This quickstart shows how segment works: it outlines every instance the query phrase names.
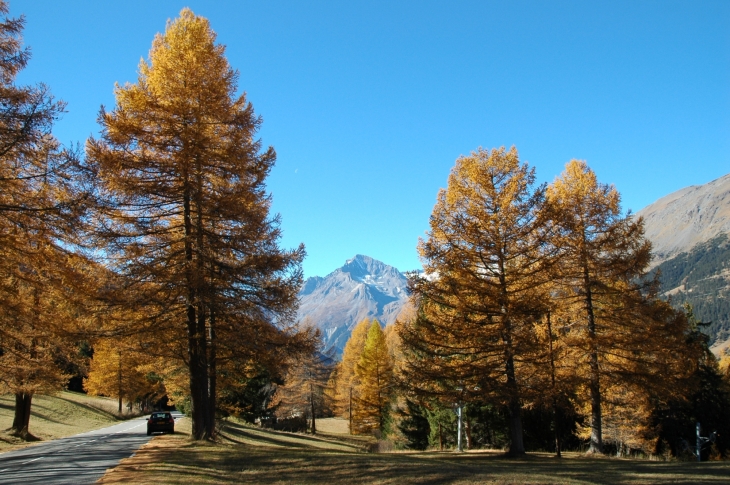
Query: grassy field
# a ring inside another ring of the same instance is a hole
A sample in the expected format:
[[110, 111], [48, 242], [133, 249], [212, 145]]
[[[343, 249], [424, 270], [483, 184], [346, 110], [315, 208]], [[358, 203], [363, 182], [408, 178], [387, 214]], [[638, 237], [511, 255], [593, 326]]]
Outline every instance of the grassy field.
[[[221, 443], [193, 443], [187, 437], [190, 422], [183, 420], [177, 424], [177, 434], [159, 436], [105, 476], [99, 483], [106, 484], [136, 483], [181, 484], [189, 485], [238, 483], [251, 484], [374, 484], [619, 484], [634, 485], [664, 483], [687, 484], [726, 484], [730, 475], [730, 462], [689, 463], [685, 462], [656, 462], [601, 458], [589, 458], [575, 454], [559, 460], [547, 454], [530, 454], [524, 458], [510, 459], [497, 452], [471, 452], [460, 454], [449, 452], [388, 453], [378, 454], [361, 452], [368, 440], [324, 433], [317, 437], [268, 431], [231, 422], [223, 428]], [[327, 429], [327, 422], [320, 429]]]
[[[43, 440], [48, 440], [72, 435], [113, 424], [121, 418], [116, 415], [117, 405], [116, 400], [100, 397], [94, 397], [79, 393], [64, 391], [54, 396], [35, 395], [33, 399], [29, 430], [31, 434]], [[0, 395], [0, 452], [31, 444], [8, 435], [7, 431], [12, 425], [15, 401], [13, 395]]]

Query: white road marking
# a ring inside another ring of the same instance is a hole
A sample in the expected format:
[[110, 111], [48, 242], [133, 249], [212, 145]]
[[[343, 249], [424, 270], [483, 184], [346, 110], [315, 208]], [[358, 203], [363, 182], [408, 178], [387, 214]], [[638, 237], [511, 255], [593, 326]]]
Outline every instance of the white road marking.
[[[77, 444], [71, 447], [78, 447], [98, 441], [103, 442], [108, 439], [113, 437], [114, 434], [126, 433], [132, 430], [147, 425], [146, 420], [142, 420], [142, 422], [130, 427], [113, 433], [100, 436], [98, 432], [118, 425], [112, 426], [98, 430], [93, 430], [75, 435], [73, 437], [78, 437], [82, 436], [89, 437], [96, 435], [97, 438]], [[21, 463], [20, 466], [46, 458], [44, 455]], [[16, 468], [12, 467], [0, 470], [0, 473]], [[130, 457], [134, 457], [136, 453], [136, 450]], [[55, 453], [59, 450], [57, 450], [51, 453]], [[63, 438], [59, 439], [63, 441]]]
[[130, 428], [126, 428], [126, 429], [115, 432], [115, 434], [118, 434], [127, 432], [131, 430], [142, 426], [147, 423], [143, 423], [139, 424]]

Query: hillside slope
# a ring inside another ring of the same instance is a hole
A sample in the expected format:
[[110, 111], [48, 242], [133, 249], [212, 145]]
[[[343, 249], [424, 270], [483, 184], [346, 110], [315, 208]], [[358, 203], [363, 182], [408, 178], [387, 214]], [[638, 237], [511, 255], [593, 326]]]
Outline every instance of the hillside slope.
[[637, 216], [643, 216], [645, 223], [645, 236], [652, 241], [654, 254], [654, 264], [658, 264], [684, 252], [689, 251], [698, 244], [706, 242], [723, 233], [730, 233], [730, 173], [704, 185], [687, 187], [664, 197], [637, 212]]
[[730, 337], [730, 240], [726, 234], [722, 234], [694, 247], [691, 251], [682, 253], [657, 266], [656, 271], [660, 271], [661, 289], [665, 297], [669, 299], [675, 307], [680, 307], [685, 303], [690, 303], [697, 319], [708, 324], [702, 329], [711, 337], [711, 342], [718, 351]]
[[645, 220], [645, 235], [653, 244], [654, 257], [652, 263], [661, 274], [660, 279], [664, 297], [670, 299], [675, 307], [680, 308], [685, 303], [691, 303], [698, 320], [710, 323], [702, 329], [710, 336], [713, 349], [718, 355], [730, 342], [730, 245], [727, 238], [730, 233], [730, 173], [704, 185], [687, 187], [666, 196], [638, 212]]
[[[52, 396], [38, 394], [34, 396], [31, 411], [31, 417], [29, 425], [30, 433], [42, 440], [50, 440], [72, 435], [114, 424], [118, 419], [114, 414], [116, 406], [116, 401], [108, 398], [87, 396], [85, 394], [67, 391], [62, 391]], [[30, 444], [8, 435], [7, 430], [12, 426], [15, 401], [14, 395], [0, 395], [0, 453], [16, 447], [26, 446]]]

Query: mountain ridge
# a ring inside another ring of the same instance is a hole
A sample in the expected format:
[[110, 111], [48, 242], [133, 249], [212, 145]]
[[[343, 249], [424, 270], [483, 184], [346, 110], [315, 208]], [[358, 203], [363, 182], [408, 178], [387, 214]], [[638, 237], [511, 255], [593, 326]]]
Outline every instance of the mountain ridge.
[[398, 314], [407, 300], [407, 280], [404, 274], [394, 267], [365, 255], [357, 254], [342, 266], [324, 277], [314, 276], [306, 279], [299, 294], [300, 302], [298, 316], [300, 320], [308, 319], [323, 331], [325, 347], [334, 347], [338, 353], [341, 353], [352, 329], [363, 318], [376, 319], [383, 325], [388, 325], [394, 322]]
[[713, 352], [718, 356], [730, 346], [730, 251], [728, 244], [730, 233], [730, 173], [704, 184], [689, 186], [664, 196], [635, 214], [644, 218], [645, 236], [652, 242], [654, 255], [652, 261], [653, 271], [659, 271], [662, 296], [670, 301], [676, 309], [687, 303], [691, 304], [696, 317], [706, 323], [702, 330], [708, 334]]
[[689, 186], [669, 194], [640, 210], [635, 215], [644, 218], [645, 237], [652, 242], [654, 255], [651, 265], [655, 266], [714, 238], [723, 233], [730, 233], [730, 173], [704, 184]]

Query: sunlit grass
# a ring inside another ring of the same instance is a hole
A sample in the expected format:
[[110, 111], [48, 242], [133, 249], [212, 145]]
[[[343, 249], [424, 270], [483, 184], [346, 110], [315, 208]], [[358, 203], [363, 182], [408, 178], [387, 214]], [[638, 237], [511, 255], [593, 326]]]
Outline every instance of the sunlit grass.
[[[101, 397], [94, 397], [79, 393], [64, 391], [54, 396], [37, 395], [33, 397], [29, 427], [30, 433], [43, 441], [72, 435], [113, 424], [119, 419], [116, 415], [117, 405], [115, 400]], [[13, 395], [0, 395], [0, 452], [29, 444], [9, 435], [7, 431], [11, 426], [13, 421], [15, 400]]]
[[387, 454], [362, 453], [356, 441], [348, 442], [349, 438], [335, 439], [334, 435], [313, 436], [272, 432], [229, 421], [223, 430], [221, 443], [196, 443], [189, 440], [189, 421], [181, 420], [176, 427], [177, 434], [158, 437], [113, 471], [106, 475], [101, 483], [212, 484], [226, 483], [317, 484], [466, 484], [619, 484], [634, 485], [664, 483], [726, 483], [730, 473], [730, 462], [691, 463], [683, 462], [656, 462], [606, 458], [590, 458], [577, 454], [558, 460], [549, 454], [533, 454], [517, 459], [505, 458], [500, 452], [406, 452]]

